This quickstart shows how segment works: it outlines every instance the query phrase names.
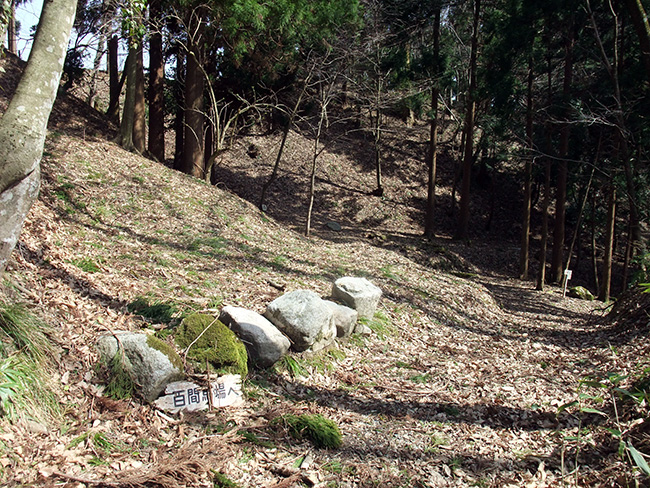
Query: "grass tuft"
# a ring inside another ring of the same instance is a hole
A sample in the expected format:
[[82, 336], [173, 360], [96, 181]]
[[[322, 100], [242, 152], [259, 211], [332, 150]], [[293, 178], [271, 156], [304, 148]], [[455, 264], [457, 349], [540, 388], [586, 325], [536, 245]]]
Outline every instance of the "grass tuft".
[[61, 414], [60, 406], [48, 383], [51, 374], [47, 361], [52, 355], [53, 347], [48, 337], [49, 327], [36, 316], [28, 312], [22, 304], [10, 304], [0, 299], [0, 414], [14, 421], [25, 417], [45, 423]]

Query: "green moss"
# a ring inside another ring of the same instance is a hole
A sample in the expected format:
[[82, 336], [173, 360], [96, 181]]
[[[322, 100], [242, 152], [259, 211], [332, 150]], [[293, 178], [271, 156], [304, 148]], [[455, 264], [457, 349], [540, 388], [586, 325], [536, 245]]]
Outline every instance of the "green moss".
[[240, 488], [240, 485], [232, 481], [226, 476], [219, 472], [213, 471], [213, 484], [214, 488]]
[[218, 373], [240, 374], [243, 378], [247, 375], [248, 369], [247, 365], [248, 357], [245, 346], [230, 329], [210, 315], [195, 313], [185, 318], [179, 327], [175, 335], [176, 343], [184, 350], [190, 346], [187, 357], [198, 371], [205, 371], [206, 361], [210, 363]]
[[166, 355], [174, 367], [176, 367], [180, 371], [184, 370], [183, 364], [181, 358], [171, 345], [158, 338], [153, 335], [147, 335], [147, 345], [152, 348], [156, 349]]
[[279, 418], [289, 429], [290, 434], [299, 439], [309, 439], [317, 448], [339, 448], [342, 444], [342, 435], [337, 425], [334, 421], [325, 418], [319, 414], [312, 415], [310, 414], [296, 415], [288, 414]]
[[179, 308], [172, 302], [161, 302], [157, 301], [151, 302], [145, 297], [137, 297], [134, 301], [127, 305], [128, 311], [132, 313], [137, 314], [151, 321], [151, 323], [156, 323], [167, 324], [171, 322]]

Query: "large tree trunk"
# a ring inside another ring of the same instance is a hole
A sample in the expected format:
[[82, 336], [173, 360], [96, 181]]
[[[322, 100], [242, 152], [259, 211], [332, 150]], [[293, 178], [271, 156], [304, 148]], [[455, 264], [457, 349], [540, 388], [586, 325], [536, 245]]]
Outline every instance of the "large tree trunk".
[[146, 146], [146, 123], [145, 116], [146, 116], [144, 80], [143, 61], [143, 44], [140, 40], [136, 53], [136, 65], [135, 88], [134, 118], [133, 129], [133, 143], [136, 151], [140, 154], [144, 154]]
[[[156, 159], [161, 162], [165, 162], [164, 91], [164, 65], [162, 35], [159, 28], [155, 28], [157, 29], [151, 34], [149, 55], [150, 59], [149, 78], [149, 130], [148, 149], [150, 154]], [[150, 14], [154, 22], [159, 21], [161, 16], [160, 9], [160, 0], [155, 0], [150, 3]]]
[[107, 115], [111, 121], [120, 126], [119, 107], [119, 101], [121, 89], [118, 67], [118, 51], [119, 39], [115, 34], [108, 42], [108, 57], [109, 75], [110, 93], [109, 106], [107, 110]]
[[66, 51], [77, 4], [76, 0], [50, 0], [44, 3], [36, 35], [28, 62], [21, 80], [6, 112], [0, 121], [0, 275], [5, 271], [11, 253], [16, 244], [26, 215], [37, 196], [40, 183], [40, 165], [44, 144], [47, 124], [57, 92]]
[[[555, 215], [551, 269], [551, 281], [558, 284], [562, 279], [563, 274], [565, 235], [566, 207], [568, 167], [567, 160], [569, 149], [570, 126], [566, 120], [561, 128], [559, 153], [560, 161], [558, 168]], [[566, 105], [564, 111], [565, 120], [570, 116], [568, 105], [572, 82], [573, 64], [573, 49], [575, 41], [573, 20], [571, 21], [568, 35], [565, 46], [565, 58], [563, 88], [563, 100]]]
[[185, 120], [184, 143], [184, 160], [183, 171], [198, 178], [203, 178], [205, 165], [203, 151], [203, 141], [204, 119], [203, 106], [204, 98], [204, 77], [199, 64], [200, 60], [200, 47], [194, 43], [187, 54], [185, 90]]
[[480, 15], [480, 0], [474, 0], [474, 13], [469, 72], [470, 81], [467, 99], [467, 105], [465, 119], [465, 143], [463, 165], [463, 172], [460, 199], [460, 206], [458, 224], [455, 236], [456, 239], [466, 239], [468, 236], [470, 212], [471, 172], [473, 161], [473, 144], [476, 101], [476, 91], [477, 83], [476, 71], [478, 44], [478, 35]]
[[438, 85], [439, 67], [439, 49], [441, 8], [438, 6], [435, 11], [434, 28], [434, 78], [431, 90], [431, 100], [432, 116], [431, 120], [429, 150], [427, 156], [428, 179], [426, 217], [425, 218], [425, 236], [432, 239], [435, 235], [435, 184], [437, 167], [437, 144], [438, 122], [438, 105], [439, 89]]

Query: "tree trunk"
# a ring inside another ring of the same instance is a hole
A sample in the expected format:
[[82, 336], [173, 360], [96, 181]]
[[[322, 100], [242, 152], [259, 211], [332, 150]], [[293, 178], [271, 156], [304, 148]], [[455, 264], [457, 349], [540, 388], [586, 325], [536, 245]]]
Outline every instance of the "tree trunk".
[[44, 4], [32, 49], [27, 65], [14, 95], [0, 122], [0, 275], [4, 272], [12, 251], [16, 244], [26, 215], [37, 196], [40, 183], [40, 165], [46, 133], [47, 124], [58, 89], [64, 59], [77, 4], [76, 0], [49, 0]]
[[[376, 115], [374, 122], [374, 141], [376, 184], [377, 186], [372, 195], [382, 197], [384, 192], [382, 182], [381, 144], [382, 118], [381, 109], [378, 104]], [[379, 91], [378, 98], [380, 97], [381, 91]]]
[[0, 0], [0, 46], [2, 46], [7, 35], [9, 21], [10, 21], [12, 5], [12, 0]]
[[[149, 75], [149, 90], [148, 94], [149, 106], [149, 127], [148, 150], [151, 156], [161, 162], [165, 162], [165, 132], [164, 119], [165, 115], [164, 106], [164, 64], [162, 34], [158, 28], [151, 34], [149, 56], [150, 60]], [[161, 17], [160, 4], [160, 0], [155, 0], [150, 3], [150, 16], [154, 22], [159, 22]]]
[[646, 72], [646, 85], [650, 80], [650, 25], [647, 14], [641, 0], [625, 0], [626, 7], [631, 16], [632, 22], [637, 33], [641, 50], [641, 56]]
[[539, 258], [539, 266], [536, 289], [540, 291], [544, 289], [546, 269], [546, 258], [548, 242], [548, 223], [549, 217], [548, 212], [550, 204], [551, 171], [552, 164], [550, 158], [546, 163], [545, 173], [544, 194], [544, 198], [542, 206], [542, 223], [541, 238]]
[[[566, 120], [561, 129], [559, 153], [560, 160], [558, 168], [555, 215], [551, 269], [551, 281], [558, 284], [562, 279], [563, 273], [565, 229], [568, 165], [567, 160], [569, 149], [570, 126]], [[573, 62], [573, 49], [575, 41], [573, 21], [572, 20], [565, 46], [565, 57], [563, 91], [563, 101], [565, 105], [564, 112], [565, 120], [570, 115], [568, 106], [572, 82]]]
[[194, 43], [187, 54], [186, 78], [185, 83], [185, 106], [184, 155], [183, 171], [198, 178], [203, 178], [205, 165], [203, 151], [203, 140], [204, 120], [203, 107], [204, 85], [204, 78], [199, 64], [200, 60], [200, 47]]
[[591, 207], [591, 247], [592, 253], [591, 257], [592, 265], [592, 275], [593, 279], [594, 289], [599, 290], [600, 288], [599, 284], [598, 267], [597, 253], [596, 232], [596, 191], [592, 192]]
[[97, 94], [97, 75], [99, 71], [102, 59], [106, 51], [106, 45], [107, 39], [110, 34], [110, 21], [113, 11], [106, 0], [102, 0], [102, 13], [100, 18], [99, 37], [97, 43], [97, 50], [95, 56], [91, 73], [91, 77], [90, 86], [87, 98], [87, 102], [89, 106], [94, 107], [95, 98]]
[[97, 94], [97, 88], [96, 90], [97, 80], [97, 74], [99, 70], [101, 64], [101, 60], [104, 54], [105, 50], [105, 46], [106, 34], [103, 28], [100, 33], [97, 45], [97, 50], [95, 58], [93, 64], [91, 75], [90, 86], [87, 98], [87, 102], [89, 106], [94, 107], [94, 100]]
[[435, 12], [434, 27], [434, 78], [431, 90], [431, 102], [432, 116], [431, 120], [429, 150], [427, 156], [428, 179], [427, 196], [427, 203], [425, 221], [425, 236], [431, 239], [435, 236], [435, 192], [437, 164], [437, 144], [438, 122], [438, 105], [439, 89], [438, 85], [439, 67], [439, 49], [441, 8], [437, 7]]
[[136, 51], [136, 64], [135, 87], [134, 119], [133, 128], [133, 143], [136, 151], [140, 154], [144, 154], [146, 146], [146, 122], [145, 118], [146, 114], [144, 86], [143, 55], [143, 45], [141, 40]]
[[480, 15], [480, 0], [474, 0], [474, 12], [469, 73], [470, 82], [467, 99], [467, 105], [465, 123], [465, 146], [464, 151], [462, 183], [460, 197], [460, 205], [458, 225], [455, 236], [456, 239], [466, 239], [468, 236], [470, 212], [471, 172], [473, 161], [473, 142], [476, 102], [476, 94], [477, 78], [476, 71], [478, 44], [478, 35]]
[[599, 299], [606, 302], [610, 299], [612, 264], [613, 248], [615, 228], [616, 202], [616, 190], [613, 181], [610, 181], [608, 193], [608, 202], [607, 223], [603, 263], [601, 284], [599, 292]]
[[183, 157], [185, 121], [184, 122], [185, 106], [184, 90], [185, 72], [185, 53], [179, 46], [176, 55], [176, 78], [174, 87], [174, 91], [176, 103], [176, 109], [174, 122], [175, 140], [175, 147], [173, 168], [179, 171], [183, 171], [183, 165], [184, 157]]
[[322, 129], [325, 121], [327, 108], [324, 101], [321, 108], [321, 112], [316, 135], [314, 141], [310, 179], [307, 216], [305, 228], [305, 236], [310, 236], [311, 226], [311, 220], [315, 194], [315, 187], [317, 163], [317, 159], [321, 149], [319, 148]]
[[534, 149], [533, 144], [533, 83], [534, 79], [533, 62], [532, 53], [529, 58], [527, 88], [526, 132], [527, 143], [530, 153], [525, 163], [524, 186], [524, 205], [522, 219], [522, 226], [519, 269], [519, 279], [524, 280], [528, 279], [529, 265], [530, 222], [532, 205], [532, 154]]
[[133, 138], [135, 114], [136, 96], [137, 59], [137, 47], [132, 41], [125, 64], [126, 80], [126, 91], [120, 131], [121, 145], [125, 150], [132, 151], [135, 149]]
[[13, 1], [11, 5], [11, 10], [8, 23], [7, 30], [7, 47], [9, 52], [16, 55], [18, 54], [17, 47], [16, 25], [15, 20], [15, 1]]
[[119, 108], [119, 101], [121, 89], [121, 85], [119, 77], [118, 64], [118, 53], [119, 39], [115, 34], [111, 38], [108, 44], [108, 55], [110, 94], [109, 106], [107, 110], [107, 117], [117, 125], [120, 125]]

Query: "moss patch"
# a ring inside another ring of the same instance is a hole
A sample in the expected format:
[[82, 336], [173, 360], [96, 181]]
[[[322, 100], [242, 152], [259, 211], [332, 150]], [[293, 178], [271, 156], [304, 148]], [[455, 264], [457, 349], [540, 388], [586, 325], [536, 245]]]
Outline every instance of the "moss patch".
[[174, 348], [167, 343], [153, 335], [147, 335], [147, 345], [152, 348], [157, 350], [165, 354], [175, 368], [176, 367], [181, 373], [184, 369], [181, 357], [178, 354], [174, 349]]
[[247, 375], [248, 369], [247, 364], [248, 358], [245, 346], [230, 329], [210, 315], [197, 313], [187, 316], [178, 328], [175, 337], [177, 345], [184, 350], [191, 345], [186, 357], [198, 371], [205, 371], [206, 360], [215, 368], [215, 372], [220, 373], [240, 374], [243, 378]]
[[342, 444], [342, 435], [337, 425], [334, 421], [325, 418], [319, 414], [313, 415], [309, 414], [297, 415], [288, 414], [279, 418], [288, 428], [291, 435], [296, 438], [310, 440], [317, 448], [339, 448]]

